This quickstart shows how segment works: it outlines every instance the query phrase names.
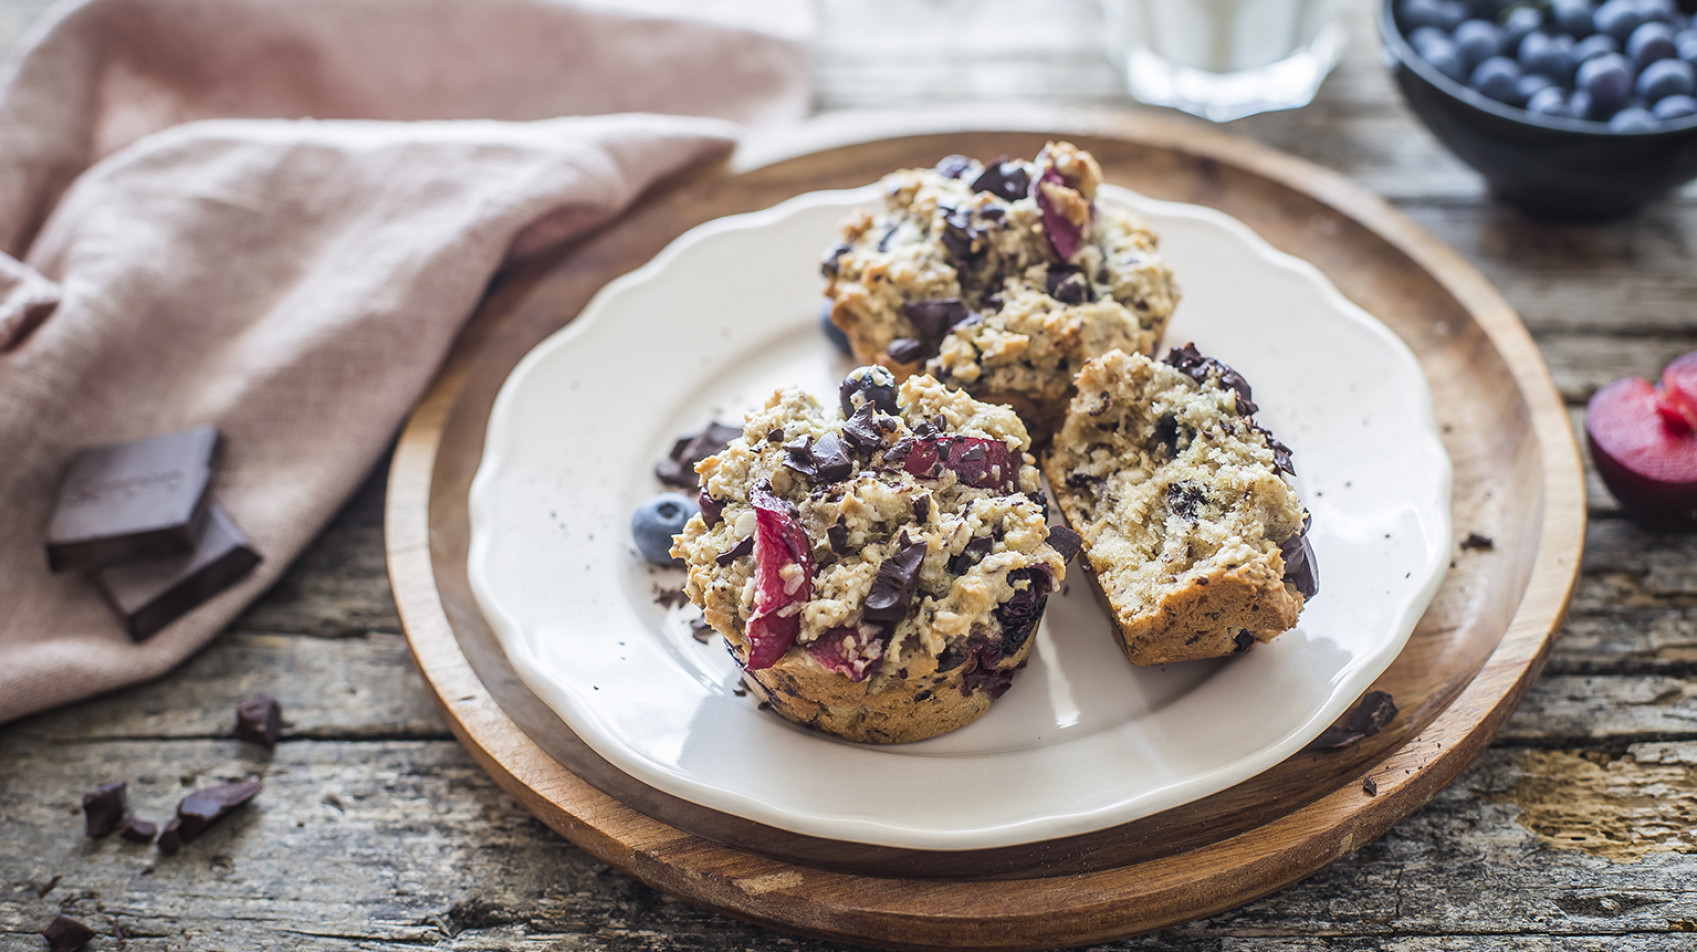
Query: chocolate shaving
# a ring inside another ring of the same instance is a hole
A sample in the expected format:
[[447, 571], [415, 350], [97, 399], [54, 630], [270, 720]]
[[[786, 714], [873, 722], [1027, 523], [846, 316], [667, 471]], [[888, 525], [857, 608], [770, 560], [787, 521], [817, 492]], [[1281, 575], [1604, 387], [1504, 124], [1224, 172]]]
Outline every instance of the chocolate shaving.
[[715, 633], [714, 629], [702, 618], [694, 618], [689, 621], [692, 637], [698, 642], [704, 644], [710, 643]]
[[958, 555], [952, 556], [948, 563], [948, 569], [950, 573], [957, 576], [963, 574], [980, 561], [990, 552], [994, 544], [994, 539], [989, 536], [979, 536], [970, 540]]
[[970, 185], [975, 192], [990, 192], [1007, 201], [1015, 201], [1026, 196], [1030, 192], [1031, 178], [1029, 170], [1021, 163], [1008, 161], [1005, 156], [995, 163], [986, 167]]
[[928, 521], [931, 508], [931, 498], [929, 494], [916, 494], [912, 500], [912, 510], [915, 521], [922, 524]]
[[687, 435], [678, 439], [666, 459], [657, 463], [654, 470], [656, 477], [665, 483], [683, 488], [696, 488], [697, 478], [694, 468], [700, 462], [723, 451], [731, 441], [743, 435], [741, 429], [714, 422], [697, 434]]
[[717, 526], [722, 520], [723, 503], [713, 498], [706, 490], [702, 489], [698, 496], [697, 502], [699, 510], [703, 517], [705, 524], [710, 528]]
[[268, 696], [259, 696], [239, 702], [236, 707], [236, 736], [240, 739], [262, 745], [268, 749], [274, 749], [282, 731], [282, 716], [279, 702]]
[[1217, 385], [1235, 391], [1238, 416], [1248, 417], [1259, 409], [1253, 401], [1250, 386], [1244, 378], [1226, 364], [1214, 358], [1202, 356], [1191, 342], [1181, 347], [1172, 348], [1164, 361], [1198, 382], [1205, 384], [1211, 371], [1218, 376]]
[[40, 933], [46, 938], [50, 952], [72, 952], [83, 947], [97, 934], [83, 923], [62, 915], [57, 917]]
[[1329, 727], [1307, 746], [1307, 750], [1341, 749], [1376, 734], [1395, 719], [1398, 710], [1390, 694], [1382, 691], [1370, 691], [1361, 698], [1357, 705], [1346, 714], [1341, 723]]
[[826, 533], [828, 544], [832, 551], [839, 554], [843, 553], [848, 549], [849, 529], [840, 521], [828, 527]]
[[913, 325], [923, 339], [931, 341], [940, 340], [955, 326], [971, 316], [969, 309], [956, 297], [924, 301], [910, 301], [903, 304], [902, 309], [903, 316]]
[[1081, 536], [1065, 525], [1049, 525], [1048, 542], [1062, 558], [1063, 564], [1071, 561], [1079, 553], [1082, 543]]
[[1467, 537], [1462, 540], [1459, 545], [1463, 551], [1480, 550], [1494, 550], [1494, 539], [1475, 532], [1470, 532]]
[[828, 278], [835, 277], [840, 269], [838, 259], [844, 254], [851, 250], [850, 245], [839, 243], [827, 251], [821, 262], [821, 273]]
[[786, 455], [784, 465], [804, 476], [812, 478], [818, 476], [817, 462], [812, 451], [810, 438], [803, 436], [783, 445]]
[[35, 891], [38, 898], [43, 898], [55, 888], [63, 878], [63, 874], [56, 874], [47, 881], [37, 886]]
[[905, 529], [901, 535], [897, 553], [886, 558], [880, 566], [865, 603], [864, 618], [869, 621], [895, 625], [907, 615], [915, 581], [927, 551], [925, 541], [910, 541]]
[[819, 479], [829, 482], [836, 482], [848, 478], [853, 473], [853, 463], [841, 439], [835, 434], [827, 433], [819, 439], [812, 449], [813, 458]]
[[751, 555], [754, 547], [754, 538], [752, 533], [744, 537], [728, 550], [717, 555], [715, 561], [719, 566], [727, 566], [743, 556]]
[[1197, 509], [1207, 500], [1201, 489], [1189, 483], [1180, 482], [1168, 485], [1165, 497], [1166, 505], [1170, 512], [1176, 514], [1186, 521], [1193, 523], [1198, 521]]
[[127, 782], [116, 781], [101, 786], [83, 795], [82, 805], [85, 816], [85, 834], [90, 837], [104, 837], [115, 831], [122, 822], [127, 806]]
[[1294, 476], [1296, 472], [1293, 465], [1291, 450], [1264, 428], [1256, 425], [1255, 429], [1263, 435], [1274, 456], [1275, 467], [1279, 470]]
[[1082, 272], [1074, 268], [1064, 267], [1051, 267], [1046, 274], [1045, 289], [1049, 295], [1064, 304], [1077, 305], [1092, 300], [1093, 296], [1089, 283]]
[[157, 832], [157, 825], [151, 822], [130, 816], [118, 832], [120, 836], [128, 841], [145, 844], [152, 842]]
[[890, 417], [881, 415], [870, 401], [860, 405], [849, 417], [842, 430], [843, 435], [856, 451], [863, 455], [868, 455], [884, 447], [886, 435], [896, 429], [896, 421]]
[[672, 608], [679, 607], [688, 602], [687, 596], [679, 589], [669, 588], [656, 584], [652, 588], [652, 597], [655, 604], [665, 608]]

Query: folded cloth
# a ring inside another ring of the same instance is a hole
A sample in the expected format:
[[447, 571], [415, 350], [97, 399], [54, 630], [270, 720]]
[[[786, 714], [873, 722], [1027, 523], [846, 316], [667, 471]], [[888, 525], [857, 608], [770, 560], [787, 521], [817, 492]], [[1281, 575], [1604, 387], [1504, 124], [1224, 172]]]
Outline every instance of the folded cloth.
[[[562, 0], [97, 0], [53, 14], [22, 56], [0, 98], [0, 722], [162, 674], [207, 642], [281, 573], [371, 470], [499, 267], [513, 255], [566, 239], [608, 221], [654, 180], [726, 149], [742, 125], [797, 119], [808, 103], [803, 35], [790, 4], [687, 3], [676, 16]], [[84, 577], [48, 574], [42, 546], [57, 481], [77, 447], [138, 438], [203, 423], [215, 423], [227, 437], [214, 494], [267, 558], [256, 574], [142, 644], [133, 644]]]

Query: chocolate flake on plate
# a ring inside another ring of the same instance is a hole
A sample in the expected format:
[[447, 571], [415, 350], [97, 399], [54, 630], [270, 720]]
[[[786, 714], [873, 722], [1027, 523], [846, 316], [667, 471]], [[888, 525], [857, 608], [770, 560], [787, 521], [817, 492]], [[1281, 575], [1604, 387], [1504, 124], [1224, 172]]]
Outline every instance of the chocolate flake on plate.
[[676, 440], [668, 458], [656, 464], [655, 474], [662, 482], [682, 488], [697, 488], [697, 476], [694, 470], [695, 465], [725, 449], [730, 441], [742, 435], [742, 429], [712, 421], [701, 433], [687, 435]]
[[1470, 532], [1467, 537], [1462, 540], [1459, 545], [1463, 551], [1482, 550], [1494, 550], [1494, 539], [1476, 532]]

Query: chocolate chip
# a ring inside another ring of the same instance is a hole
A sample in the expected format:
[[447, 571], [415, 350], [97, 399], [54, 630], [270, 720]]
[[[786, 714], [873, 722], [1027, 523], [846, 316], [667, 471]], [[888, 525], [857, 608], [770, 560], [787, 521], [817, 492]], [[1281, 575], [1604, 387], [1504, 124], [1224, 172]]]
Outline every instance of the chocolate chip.
[[936, 164], [935, 169], [938, 173], [947, 178], [956, 179], [974, 166], [974, 160], [959, 154], [952, 154], [945, 157]]
[[849, 477], [853, 471], [853, 464], [841, 439], [834, 434], [828, 433], [819, 439], [812, 449], [813, 456], [818, 476], [822, 480], [828, 482], [837, 482]]
[[[1248, 630], [1238, 630], [1234, 636], [1234, 654], [1240, 654], [1248, 652], [1257, 641]], [[1198, 582], [1206, 581], [1206, 578], [1199, 578]]]
[[269, 749], [274, 749], [282, 731], [282, 718], [280, 705], [275, 699], [268, 696], [259, 696], [239, 702], [236, 707], [236, 734], [239, 739], [259, 744]]
[[923, 359], [928, 355], [929, 349], [926, 344], [921, 341], [910, 338], [898, 338], [891, 342], [888, 352], [893, 360], [903, 364], [914, 363]]
[[927, 551], [925, 541], [910, 541], [904, 529], [900, 538], [898, 551], [884, 560], [880, 566], [865, 603], [864, 618], [869, 621], [895, 625], [907, 615], [915, 581]]
[[812, 451], [809, 437], [803, 436], [783, 445], [786, 455], [784, 465], [802, 475], [810, 478], [818, 475], [817, 464]]
[[1466, 538], [1461, 541], [1460, 548], [1465, 551], [1478, 550], [1494, 550], [1494, 540], [1490, 537], [1471, 531]]
[[1181, 482], [1168, 485], [1165, 497], [1166, 505], [1170, 512], [1176, 514], [1188, 522], [1194, 523], [1198, 520], [1197, 509], [1207, 499], [1201, 489], [1187, 482]]
[[222, 784], [194, 791], [178, 803], [176, 814], [168, 824], [159, 841], [161, 851], [172, 852], [176, 849], [166, 850], [166, 837], [174, 834], [178, 844], [190, 843], [221, 819], [249, 801], [263, 789], [263, 781], [247, 780]]
[[57, 917], [40, 933], [48, 940], [50, 952], [69, 952], [81, 948], [95, 936], [96, 932], [80, 922], [62, 915]]
[[840, 521], [827, 527], [826, 534], [828, 543], [833, 552], [840, 554], [844, 553], [848, 547], [849, 529]]
[[157, 841], [156, 846], [160, 853], [167, 856], [175, 855], [181, 848], [183, 841], [181, 835], [181, 820], [173, 815], [167, 822], [160, 834]]
[[1191, 342], [1181, 347], [1172, 348], [1164, 361], [1198, 382], [1206, 384], [1210, 370], [1218, 376], [1218, 386], [1235, 390], [1237, 411], [1240, 416], [1247, 417], [1253, 414], [1258, 408], [1252, 399], [1251, 388], [1243, 377], [1219, 360], [1201, 355]]
[[908, 301], [902, 305], [902, 315], [910, 321], [923, 339], [934, 341], [942, 339], [954, 326], [972, 316], [969, 310], [957, 297], [923, 301]]
[[[1047, 571], [1039, 567], [1027, 567], [1008, 572], [1007, 581], [1017, 589], [1010, 598], [996, 609], [994, 614], [1002, 626], [1001, 654], [1009, 655], [1017, 653], [1035, 629], [1042, 616], [1048, 595], [1052, 588], [1052, 581]], [[1019, 590], [1017, 583], [1026, 582], [1026, 588]]]
[[994, 544], [994, 539], [989, 536], [978, 536], [970, 540], [958, 555], [951, 557], [947, 566], [950, 573], [957, 576], [963, 574], [980, 561], [990, 552]]
[[928, 521], [931, 508], [931, 499], [929, 494], [918, 494], [912, 500], [912, 510], [915, 521], [922, 524]]
[[827, 251], [821, 263], [821, 270], [824, 276], [828, 278], [834, 277], [838, 274], [840, 265], [838, 259], [844, 254], [851, 250], [850, 245], [839, 243]]
[[949, 645], [938, 655], [936, 671], [940, 673], [948, 671], [960, 666], [966, 659], [966, 653], [959, 645]]
[[885, 436], [896, 429], [896, 421], [888, 416], [879, 415], [875, 406], [869, 402], [860, 405], [850, 416], [843, 428], [843, 435], [858, 453], [867, 456], [885, 446]]
[[1167, 446], [1171, 452], [1176, 453], [1178, 448], [1178, 424], [1176, 418], [1171, 414], [1162, 414], [1154, 423], [1154, 438], [1159, 442]]
[[1280, 549], [1285, 565], [1284, 581], [1296, 587], [1305, 599], [1313, 599], [1319, 591], [1318, 584], [1317, 561], [1307, 534], [1312, 518], [1305, 513], [1303, 527], [1282, 543]]
[[1391, 694], [1381, 691], [1369, 691], [1345, 717], [1341, 723], [1330, 726], [1308, 745], [1307, 749], [1340, 749], [1377, 733], [1394, 720], [1398, 711]]
[[82, 805], [85, 816], [85, 834], [90, 837], [104, 837], [115, 831], [121, 823], [127, 808], [127, 782], [115, 781], [101, 786], [83, 795]]
[[741, 429], [714, 422], [700, 433], [687, 435], [676, 440], [668, 458], [656, 464], [654, 475], [664, 483], [685, 488], [696, 488], [697, 476], [694, 470], [696, 464], [724, 450], [732, 440], [742, 436]]
[[750, 534], [739, 541], [730, 549], [717, 555], [715, 560], [719, 566], [727, 566], [742, 557], [752, 554], [754, 546], [754, 536]]
[[786, 434], [785, 430], [781, 427], [775, 427], [766, 433], [766, 441], [775, 443], [780, 442], [785, 438]]
[[975, 192], [990, 192], [1007, 201], [1015, 201], [1026, 196], [1030, 192], [1031, 180], [1030, 173], [1023, 163], [1008, 161], [1004, 158], [986, 167], [970, 185]]
[[852, 417], [861, 406], [869, 404], [879, 411], [892, 415], [897, 413], [896, 382], [894, 375], [887, 368], [871, 366], [854, 369], [846, 376], [839, 389], [840, 406], [845, 417]]
[[939, 239], [951, 259], [958, 263], [967, 263], [981, 254], [987, 247], [984, 232], [973, 225], [971, 215], [967, 210], [945, 209], [944, 226], [939, 235]]
[[1378, 786], [1375, 780], [1370, 776], [1363, 778], [1362, 785], [1363, 791], [1369, 796], [1376, 796], [1378, 792]]
[[151, 822], [130, 816], [118, 832], [120, 836], [128, 841], [145, 844], [152, 842], [157, 832], [157, 826]]
[[713, 498], [706, 489], [702, 489], [698, 496], [698, 507], [703, 517], [705, 523], [709, 528], [716, 527], [722, 520], [723, 503]]
[[1092, 299], [1092, 293], [1089, 283], [1081, 272], [1075, 269], [1062, 267], [1051, 267], [1047, 273], [1045, 283], [1047, 294], [1064, 304], [1073, 305], [1084, 303]]
[[1258, 426], [1256, 428], [1264, 437], [1275, 458], [1274, 460], [1276, 469], [1294, 476], [1296, 472], [1293, 466], [1291, 450], [1285, 444], [1273, 437], [1271, 433], [1265, 429]]
[[1064, 525], [1049, 525], [1048, 542], [1062, 558], [1063, 563], [1070, 562], [1080, 551], [1082, 540], [1080, 535]]

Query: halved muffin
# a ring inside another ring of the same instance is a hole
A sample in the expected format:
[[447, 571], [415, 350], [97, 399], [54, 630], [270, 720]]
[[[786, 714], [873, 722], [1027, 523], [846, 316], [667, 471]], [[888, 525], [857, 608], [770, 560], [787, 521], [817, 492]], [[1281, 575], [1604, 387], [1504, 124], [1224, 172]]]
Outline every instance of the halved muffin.
[[745, 678], [781, 716], [857, 741], [900, 742], [935, 736], [975, 720], [1004, 692], [1029, 655], [1048, 594], [1064, 576], [1064, 559], [1052, 545], [1026, 429], [1010, 409], [981, 403], [922, 374], [899, 385], [884, 368], [866, 367], [853, 372], [843, 384], [840, 409], [827, 410], [802, 389], [784, 388], [748, 417], [741, 438], [699, 464], [701, 511], [676, 538], [672, 552], [688, 564], [686, 592], [744, 667]]
[[1085, 361], [1114, 349], [1152, 354], [1178, 301], [1178, 290], [1149, 229], [1127, 210], [1094, 202], [1102, 172], [1092, 156], [1067, 142], [1053, 142], [1032, 162], [1003, 159], [987, 166], [961, 156], [948, 156], [936, 168], [901, 170], [885, 177], [883, 209], [858, 209], [842, 225], [842, 240], [828, 252], [823, 263], [832, 321], [847, 334], [857, 360], [889, 366], [899, 378], [922, 370], [987, 402], [1009, 404], [1019, 412], [1040, 445], [1057, 427], [1072, 391], [1072, 379]]
[[1236, 371], [1186, 345], [1160, 361], [1116, 351], [1086, 363], [1078, 378], [1078, 392], [1043, 464], [1067, 523], [1082, 536], [1086, 568], [1117, 629], [1126, 655], [1136, 665], [1150, 665], [1229, 655], [1293, 627], [1306, 600], [1317, 593], [1317, 572], [1306, 534], [1310, 518], [1284, 474], [1294, 474], [1288, 449], [1254, 421], [1250, 387]]

